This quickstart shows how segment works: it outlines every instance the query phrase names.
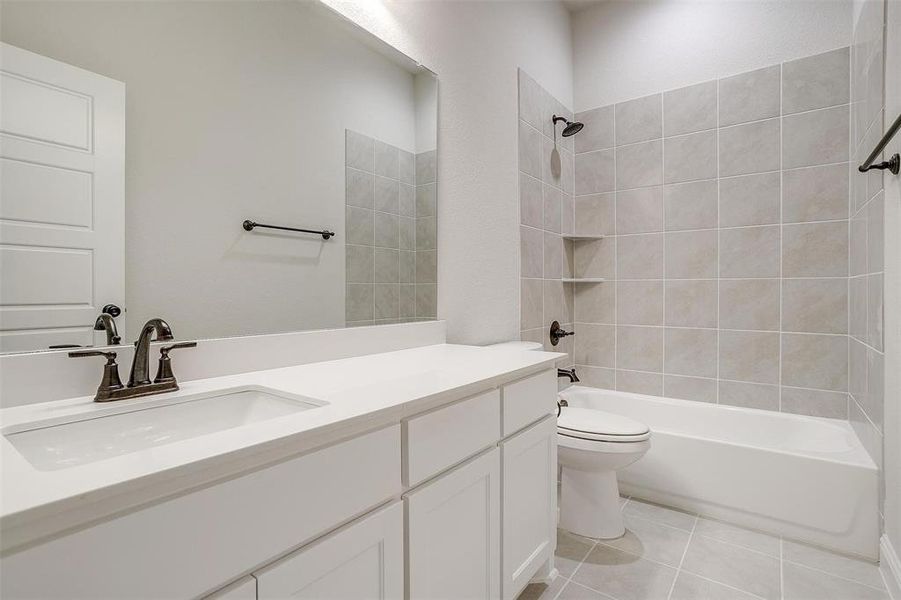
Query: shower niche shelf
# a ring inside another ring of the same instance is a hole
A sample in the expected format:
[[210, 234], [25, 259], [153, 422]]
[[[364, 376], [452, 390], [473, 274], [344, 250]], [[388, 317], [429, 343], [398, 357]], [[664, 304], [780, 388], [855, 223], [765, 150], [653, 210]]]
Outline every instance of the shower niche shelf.
[[601, 235], [587, 235], [569, 234], [565, 234], [561, 236], [564, 240], [577, 241], [593, 241], [602, 239], [607, 236]]
[[[595, 242], [603, 239], [607, 236], [600, 234], [596, 235], [574, 234], [563, 234], [561, 237], [566, 241], [570, 242], [570, 256], [573, 257], [575, 252], [580, 251], [576, 249], [586, 250], [591, 247], [588, 245], [577, 245], [577, 242]], [[572, 276], [562, 278], [562, 283], [587, 284], [602, 283], [606, 281], [606, 278], [602, 277], [579, 276], [575, 271], [571, 262], [568, 269]]]

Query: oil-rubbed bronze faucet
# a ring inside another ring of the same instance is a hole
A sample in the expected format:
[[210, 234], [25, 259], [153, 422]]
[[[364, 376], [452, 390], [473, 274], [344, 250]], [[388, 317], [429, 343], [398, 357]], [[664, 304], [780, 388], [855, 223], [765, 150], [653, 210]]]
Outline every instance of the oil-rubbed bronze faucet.
[[153, 318], [146, 322], [135, 345], [135, 350], [128, 383], [130, 387], [150, 384], [149, 373], [149, 352], [151, 339], [155, 332], [157, 341], [168, 341], [173, 339], [171, 328], [162, 318]]
[[[151, 341], [167, 341], [173, 338], [170, 326], [163, 319], [153, 318], [145, 324], [137, 341], [128, 384], [123, 386], [119, 377], [116, 352], [96, 350], [85, 350], [69, 352], [68, 356], [75, 358], [93, 356], [103, 356], [108, 360], [104, 366], [103, 378], [95, 396], [95, 401], [104, 402], [150, 395], [172, 391], [179, 389], [171, 367], [170, 351], [175, 349], [196, 347], [197, 342], [184, 342], [160, 347], [160, 358], [156, 376], [152, 383], [149, 377], [149, 353]], [[151, 339], [156, 333], [156, 340]]]

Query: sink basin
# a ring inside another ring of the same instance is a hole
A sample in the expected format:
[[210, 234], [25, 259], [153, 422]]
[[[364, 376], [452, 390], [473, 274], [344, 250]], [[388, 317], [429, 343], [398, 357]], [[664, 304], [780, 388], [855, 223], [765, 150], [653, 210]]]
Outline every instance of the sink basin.
[[165, 401], [104, 409], [63, 422], [51, 420], [21, 424], [6, 429], [3, 433], [9, 442], [38, 470], [56, 470], [89, 463], [293, 414], [323, 406], [326, 402], [283, 393], [257, 386], [244, 386], [212, 392], [172, 398]]

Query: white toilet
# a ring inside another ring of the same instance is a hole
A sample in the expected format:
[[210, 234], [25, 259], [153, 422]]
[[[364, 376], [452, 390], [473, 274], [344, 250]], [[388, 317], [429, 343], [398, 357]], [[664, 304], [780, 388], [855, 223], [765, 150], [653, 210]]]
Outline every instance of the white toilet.
[[[651, 433], [647, 425], [626, 417], [594, 409], [565, 406], [561, 408], [557, 423], [558, 462], [562, 468], [560, 512], [560, 525], [563, 529], [586, 537], [608, 539], [621, 537], [626, 531], [619, 505], [619, 493], [616, 472], [640, 459], [649, 450]], [[535, 342], [513, 341], [490, 346], [534, 350], [542, 350], [542, 344]]]
[[616, 471], [629, 465], [641, 458], [649, 450], [651, 433], [647, 425], [626, 417], [593, 409], [566, 406], [561, 409], [557, 427], [558, 461], [562, 468], [560, 519], [560, 526], [564, 529], [585, 537], [608, 539], [620, 537], [626, 532], [619, 504], [619, 494]]

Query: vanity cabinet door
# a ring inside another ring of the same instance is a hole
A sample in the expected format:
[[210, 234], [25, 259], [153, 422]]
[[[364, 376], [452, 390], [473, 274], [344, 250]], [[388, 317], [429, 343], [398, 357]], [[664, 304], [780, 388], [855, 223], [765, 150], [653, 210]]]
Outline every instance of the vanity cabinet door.
[[404, 596], [403, 511], [402, 502], [397, 502], [363, 518], [328, 536], [303, 548], [254, 574], [257, 579], [257, 599], [262, 600], [300, 599], [315, 600], [376, 600], [401, 600]]
[[505, 441], [501, 445], [504, 478], [503, 488], [503, 597], [507, 600], [515, 598], [548, 560], [552, 559], [556, 540], [556, 482], [557, 466], [556, 421], [555, 417], [547, 417], [538, 423]]
[[408, 597], [412, 599], [495, 599], [500, 597], [500, 451], [496, 447], [405, 496], [408, 520]]

